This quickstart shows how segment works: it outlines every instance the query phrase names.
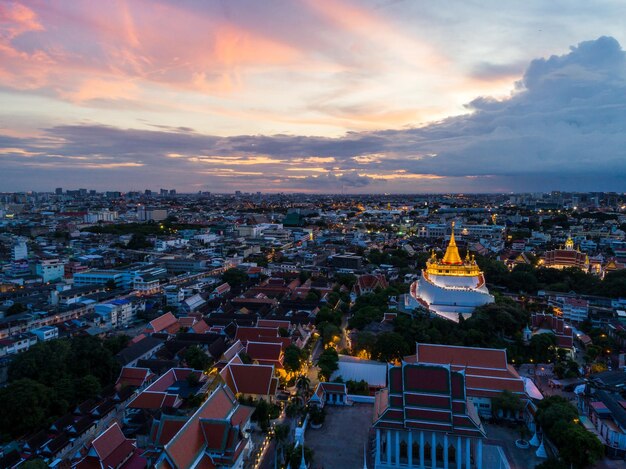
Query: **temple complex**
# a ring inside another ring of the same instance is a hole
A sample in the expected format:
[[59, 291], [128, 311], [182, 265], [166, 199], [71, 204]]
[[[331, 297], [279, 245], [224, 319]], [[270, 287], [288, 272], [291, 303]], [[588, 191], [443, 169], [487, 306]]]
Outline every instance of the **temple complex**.
[[576, 268], [588, 272], [590, 268], [590, 261], [587, 255], [574, 247], [574, 243], [572, 239], [568, 238], [563, 249], [556, 249], [547, 251], [542, 259], [542, 262], [545, 267], [557, 269]]
[[410, 297], [422, 307], [445, 318], [458, 321], [459, 313], [469, 317], [474, 309], [478, 306], [493, 302], [494, 298], [487, 289], [484, 276], [476, 262], [474, 257], [467, 252], [465, 259], [461, 259], [455, 239], [453, 222], [449, 244], [442, 259], [438, 259], [434, 251], [417, 281], [412, 284], [410, 290]]

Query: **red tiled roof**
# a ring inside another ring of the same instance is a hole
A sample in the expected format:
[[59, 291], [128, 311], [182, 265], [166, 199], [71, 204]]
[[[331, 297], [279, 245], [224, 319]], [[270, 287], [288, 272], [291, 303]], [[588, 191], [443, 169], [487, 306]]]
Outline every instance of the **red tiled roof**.
[[178, 407], [183, 403], [177, 394], [168, 392], [169, 388], [178, 381], [185, 380], [192, 372], [196, 375], [200, 382], [206, 381], [207, 377], [202, 372], [186, 368], [172, 368], [165, 373], [158, 379], [128, 403], [127, 407], [132, 408], [159, 409], [165, 407]]
[[365, 274], [358, 277], [356, 282], [353, 288], [354, 292], [358, 295], [366, 291], [372, 291], [378, 288], [386, 288], [388, 285], [387, 281], [384, 275], [380, 274], [376, 275], [372, 274]]
[[346, 388], [345, 384], [335, 383], [322, 382], [320, 385], [324, 391], [328, 392], [339, 393], [344, 393], [346, 392]]
[[246, 352], [250, 357], [253, 360], [261, 362], [271, 362], [282, 363], [282, 343], [269, 343], [248, 341], [246, 348]]
[[492, 349], [442, 345], [417, 343], [416, 354], [417, 362], [422, 363], [445, 364], [452, 364], [464, 366], [469, 366], [477, 368], [507, 369], [506, 349]]
[[161, 426], [161, 430], [158, 441], [156, 443], [163, 445], [167, 444], [173, 437], [182, 427], [186, 422], [181, 420], [164, 420]]
[[[181, 468], [191, 467], [193, 462], [207, 447], [207, 439], [205, 431], [207, 426], [206, 422], [212, 420], [221, 420], [227, 419], [229, 415], [238, 413], [234, 411], [239, 405], [234, 396], [225, 386], [216, 389], [192, 416], [165, 447], [165, 451], [176, 467]], [[229, 435], [230, 447], [234, 446], [233, 440], [240, 437], [237, 431]], [[230, 423], [226, 420], [225, 424]]]
[[174, 325], [177, 325], [177, 319], [172, 313], [168, 312], [157, 318], [151, 321], [145, 331], [150, 333], [154, 332], [160, 332], [166, 330]]
[[214, 292], [217, 294], [222, 294], [230, 291], [231, 288], [229, 284], [228, 283], [224, 283], [215, 288]]
[[290, 329], [291, 325], [290, 321], [284, 320], [277, 320], [263, 319], [259, 318], [256, 325], [257, 327], [272, 328], [279, 328]]
[[193, 326], [196, 322], [197, 321], [195, 317], [187, 316], [189, 317], [179, 317], [178, 319], [178, 323], [180, 327], [183, 327], [188, 328]]
[[[136, 447], [133, 441], [126, 438], [123, 434], [118, 424], [116, 422], [92, 441], [92, 447], [95, 452], [96, 457], [88, 456], [79, 463], [78, 467], [85, 468], [91, 466], [96, 458], [102, 463], [102, 467], [107, 468], [118, 468], [122, 467], [126, 468], [135, 454]], [[144, 459], [133, 462], [139, 467], [146, 467]]]
[[278, 327], [267, 328], [265, 327], [246, 327], [238, 326], [236, 331], [235, 338], [245, 343], [250, 340], [254, 341], [262, 337], [270, 337], [275, 338], [279, 336], [278, 331]]
[[252, 341], [259, 343], [280, 343], [282, 346], [283, 350], [287, 347], [293, 343], [293, 341], [291, 337], [259, 337], [255, 339]]
[[238, 364], [231, 362], [219, 373], [234, 393], [238, 393], [260, 395], [271, 395], [272, 389], [272, 380], [274, 376], [274, 367], [270, 365]]
[[197, 322], [192, 326], [192, 330], [196, 333], [204, 333], [208, 331], [209, 327], [204, 320], [201, 320]]
[[125, 386], [132, 386], [139, 387], [141, 386], [154, 375], [148, 368], [130, 367], [123, 367], [117, 380], [116, 385]]
[[383, 429], [400, 428], [412, 428], [447, 432], [452, 435], [466, 435], [476, 437], [485, 437], [485, 432], [477, 416], [472, 413], [473, 406], [467, 405], [464, 373], [451, 370], [449, 366], [419, 363], [415, 364], [403, 363], [402, 366], [389, 368], [389, 379], [390, 387], [377, 394], [375, 404], [374, 427]]

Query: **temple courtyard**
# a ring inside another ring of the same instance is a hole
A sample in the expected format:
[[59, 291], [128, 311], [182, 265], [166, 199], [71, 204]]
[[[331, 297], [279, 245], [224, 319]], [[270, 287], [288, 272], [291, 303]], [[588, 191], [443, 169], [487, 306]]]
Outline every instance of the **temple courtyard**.
[[[361, 404], [356, 404], [352, 406], [326, 406], [326, 419], [321, 429], [307, 428], [305, 436], [305, 445], [311, 448], [314, 452], [314, 463], [311, 469], [363, 469], [363, 461], [364, 445], [368, 445], [368, 450], [372, 449], [372, 442], [368, 442], [372, 421], [373, 405]], [[524, 450], [515, 447], [515, 439], [519, 438], [515, 430], [500, 426], [486, 424], [487, 436], [484, 454], [484, 467], [502, 468], [506, 466], [500, 464], [500, 452], [505, 454], [511, 469], [520, 469], [532, 467], [542, 461], [534, 456], [534, 449]], [[367, 468], [373, 468], [372, 452], [368, 452]]]
[[[367, 442], [373, 416], [373, 406], [365, 404], [356, 404], [352, 406], [341, 407], [335, 406], [325, 406], [326, 418], [322, 428], [318, 429], [307, 428], [305, 436], [305, 445], [311, 448], [314, 452], [314, 458], [313, 469], [363, 469], [363, 460], [364, 446]], [[367, 467], [373, 467], [369, 458]]]

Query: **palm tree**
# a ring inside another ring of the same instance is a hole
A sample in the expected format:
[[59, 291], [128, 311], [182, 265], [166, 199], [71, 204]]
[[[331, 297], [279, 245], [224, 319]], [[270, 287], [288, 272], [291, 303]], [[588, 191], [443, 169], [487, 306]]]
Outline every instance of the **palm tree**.
[[304, 403], [310, 392], [310, 379], [305, 375], [300, 375], [296, 380], [296, 386], [298, 393], [301, 397]]
[[286, 424], [277, 424], [274, 429], [274, 437], [276, 441], [276, 450], [277, 454], [280, 450], [280, 466], [282, 467], [284, 460], [284, 450], [289, 437], [290, 429], [290, 425]]

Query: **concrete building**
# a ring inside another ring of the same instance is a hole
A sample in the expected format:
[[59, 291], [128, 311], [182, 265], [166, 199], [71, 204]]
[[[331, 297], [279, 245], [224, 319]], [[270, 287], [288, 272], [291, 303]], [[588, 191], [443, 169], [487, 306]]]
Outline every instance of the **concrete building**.
[[57, 339], [59, 334], [58, 328], [54, 326], [42, 326], [42, 327], [35, 329], [31, 331], [37, 338], [40, 341], [46, 341], [50, 340]]
[[41, 277], [43, 282], [46, 283], [61, 280], [63, 279], [65, 272], [65, 263], [64, 263], [58, 259], [50, 259], [48, 260], [42, 260], [35, 264], [35, 274]]
[[12, 247], [12, 260], [15, 261], [24, 260], [28, 258], [28, 248], [25, 240], [19, 239]]

